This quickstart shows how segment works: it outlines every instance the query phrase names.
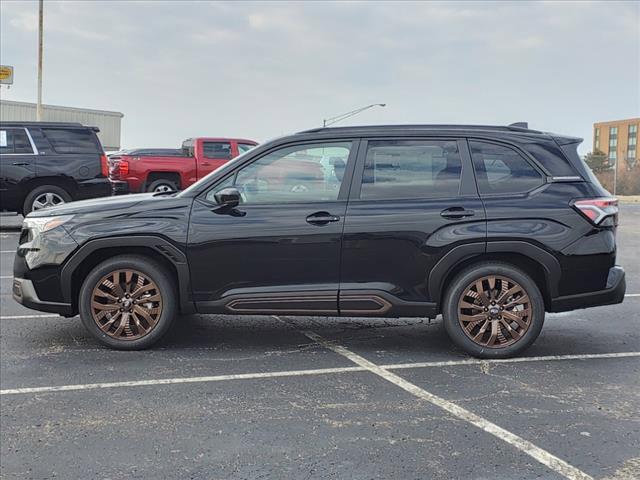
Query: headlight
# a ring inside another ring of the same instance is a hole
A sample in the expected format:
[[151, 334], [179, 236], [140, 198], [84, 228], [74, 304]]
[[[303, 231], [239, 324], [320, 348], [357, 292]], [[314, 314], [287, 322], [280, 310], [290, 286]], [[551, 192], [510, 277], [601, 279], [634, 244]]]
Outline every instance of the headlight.
[[72, 219], [74, 215], [64, 215], [60, 216], [25, 218], [23, 225], [23, 229], [34, 231], [36, 233], [43, 233], [62, 225]]

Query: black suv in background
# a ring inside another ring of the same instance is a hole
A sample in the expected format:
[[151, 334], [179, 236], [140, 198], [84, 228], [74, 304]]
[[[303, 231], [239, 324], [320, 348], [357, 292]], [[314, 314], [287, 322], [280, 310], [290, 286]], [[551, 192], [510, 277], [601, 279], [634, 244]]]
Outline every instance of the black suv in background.
[[478, 357], [497, 358], [518, 354], [538, 337], [547, 311], [555, 312], [623, 302], [625, 290], [624, 270], [616, 264], [617, 201], [604, 190], [575, 152], [580, 139], [536, 131], [520, 125], [504, 127], [486, 126], [428, 125], [326, 128], [302, 132], [255, 147], [180, 193], [164, 192], [82, 202], [31, 213], [24, 222], [14, 266], [13, 297], [33, 309], [79, 316], [88, 330], [102, 343], [121, 350], [149, 347], [163, 335], [178, 313], [274, 314], [328, 316], [433, 317], [441, 313], [450, 338], [467, 352]]
[[83, 126], [78, 123], [26, 122], [0, 122], [0, 210], [13, 211], [24, 214], [46, 207], [56, 206], [70, 201], [111, 195], [107, 159], [97, 136], [98, 128]]

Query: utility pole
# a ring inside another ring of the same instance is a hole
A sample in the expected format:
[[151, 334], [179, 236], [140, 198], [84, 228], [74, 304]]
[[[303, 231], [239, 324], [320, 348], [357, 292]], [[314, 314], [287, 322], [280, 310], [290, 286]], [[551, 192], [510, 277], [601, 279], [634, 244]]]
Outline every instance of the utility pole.
[[38, 40], [38, 59], [37, 82], [37, 121], [42, 121], [43, 117], [42, 106], [42, 75], [43, 53], [43, 0], [39, 0], [39, 17]]

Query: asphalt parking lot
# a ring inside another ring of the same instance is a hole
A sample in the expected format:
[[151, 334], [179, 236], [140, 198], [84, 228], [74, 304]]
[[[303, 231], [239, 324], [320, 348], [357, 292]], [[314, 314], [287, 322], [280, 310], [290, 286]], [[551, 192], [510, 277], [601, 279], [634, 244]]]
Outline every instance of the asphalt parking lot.
[[181, 318], [158, 348], [141, 352], [113, 352], [92, 342], [77, 318], [67, 319], [25, 309], [11, 299], [11, 268], [18, 234], [0, 232], [0, 478], [160, 479], [283, 478], [516, 479], [579, 478], [640, 479], [640, 205], [622, 205], [618, 237], [619, 261], [627, 271], [627, 296], [623, 304], [548, 316], [541, 336], [522, 358], [506, 361], [477, 361], [452, 348], [439, 321], [284, 317], [238, 317], [197, 315]]

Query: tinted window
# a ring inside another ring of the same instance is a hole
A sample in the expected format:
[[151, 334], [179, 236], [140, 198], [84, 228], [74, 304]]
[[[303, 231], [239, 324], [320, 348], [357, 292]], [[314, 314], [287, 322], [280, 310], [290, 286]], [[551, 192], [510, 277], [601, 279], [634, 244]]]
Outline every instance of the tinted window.
[[270, 203], [287, 203], [333, 201], [337, 200], [351, 146], [350, 142], [302, 145], [279, 149], [262, 157], [238, 171], [233, 180], [227, 180], [207, 194], [207, 200], [214, 201], [214, 193], [225, 187], [234, 186], [241, 192], [243, 203], [253, 204]]
[[255, 145], [238, 143], [238, 146], [239, 154], [242, 154], [250, 150], [255, 147]]
[[93, 131], [86, 129], [59, 129], [61, 128], [51, 129], [43, 128], [42, 131], [51, 144], [55, 152], [64, 154], [101, 153], [101, 149]]
[[203, 142], [203, 152], [204, 156], [208, 158], [223, 159], [230, 159], [232, 155], [231, 154], [231, 147], [230, 143], [224, 142]]
[[25, 154], [34, 153], [28, 137], [24, 129], [4, 129], [0, 131], [0, 153], [7, 154], [21, 153]]
[[496, 194], [523, 193], [531, 190], [539, 186], [543, 183], [542, 175], [517, 152], [509, 147], [475, 141], [469, 141], [479, 189], [481, 194]]
[[360, 199], [440, 198], [458, 196], [461, 172], [461, 162], [456, 141], [393, 141], [370, 141], [368, 145], [363, 175]]

